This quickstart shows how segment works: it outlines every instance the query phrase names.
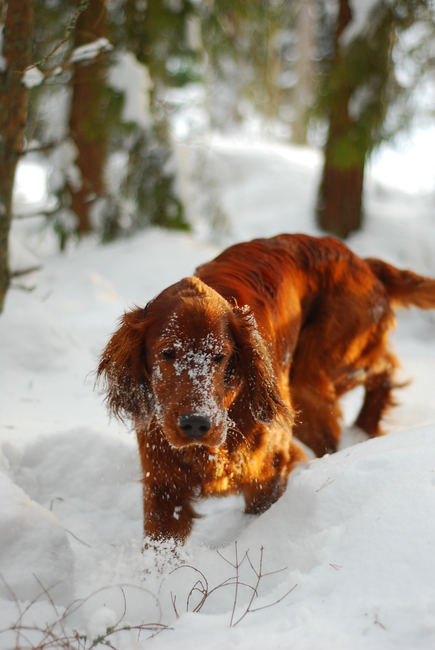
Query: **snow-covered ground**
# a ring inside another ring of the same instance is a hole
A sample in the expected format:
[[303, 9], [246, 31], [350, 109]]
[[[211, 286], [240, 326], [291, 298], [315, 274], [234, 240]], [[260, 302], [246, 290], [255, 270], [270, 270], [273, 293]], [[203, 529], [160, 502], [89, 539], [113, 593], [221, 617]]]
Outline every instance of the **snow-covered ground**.
[[[435, 633], [435, 313], [401, 312], [392, 340], [403, 366], [400, 377], [413, 382], [396, 393], [399, 404], [386, 418], [385, 427], [392, 435], [367, 442], [350, 426], [362, 397], [358, 391], [344, 398], [345, 428], [341, 452], [301, 467], [292, 474], [286, 494], [265, 515], [248, 517], [239, 498], [205, 502], [190, 541], [183, 549], [141, 553], [142, 505], [139, 462], [134, 434], [107, 417], [101, 394], [93, 389], [96, 361], [120, 315], [134, 304], [143, 305], [167, 285], [193, 272], [197, 265], [213, 257], [225, 243], [288, 232], [318, 234], [312, 216], [321, 161], [317, 151], [213, 137], [192, 149], [179, 147], [181, 166], [185, 171], [179, 185], [197, 223], [196, 236], [154, 230], [102, 247], [88, 241], [60, 256], [48, 234], [41, 232], [39, 219], [16, 221], [14, 227], [16, 264], [23, 261], [22, 243], [43, 263], [33, 292], [10, 290], [0, 325], [0, 649], [36, 645], [41, 638], [35, 627], [52, 629], [53, 635], [88, 634], [84, 647], [111, 628], [108, 639], [115, 648], [191, 648], [285, 649], [434, 648]], [[375, 256], [435, 277], [435, 222], [433, 197], [389, 189], [369, 176], [366, 186], [367, 219], [364, 230], [350, 239], [349, 244], [361, 256]], [[210, 192], [228, 218], [218, 245], [209, 243], [199, 213]], [[154, 623], [169, 627], [150, 640], [151, 630], [118, 629]], [[201, 178], [189, 181], [192, 159], [201, 160]]]

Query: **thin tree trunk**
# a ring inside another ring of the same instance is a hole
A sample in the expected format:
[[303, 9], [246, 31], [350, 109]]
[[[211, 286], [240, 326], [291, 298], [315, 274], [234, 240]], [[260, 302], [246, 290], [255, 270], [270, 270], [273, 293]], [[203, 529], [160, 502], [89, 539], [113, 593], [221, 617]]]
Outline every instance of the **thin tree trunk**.
[[[102, 120], [101, 100], [104, 66], [100, 59], [85, 65], [76, 66], [73, 83], [73, 92], [70, 122], [71, 134], [79, 152], [76, 163], [81, 172], [82, 180], [82, 185], [80, 189], [70, 187], [72, 198], [71, 208], [79, 219], [78, 232], [82, 234], [93, 230], [89, 215], [89, 210], [92, 200], [103, 193], [104, 188], [103, 177], [104, 164], [106, 155], [106, 148], [101, 126]], [[87, 8], [79, 17], [76, 29], [75, 48], [105, 36], [105, 0], [92, 0]]]
[[307, 129], [308, 123], [307, 116], [308, 108], [312, 101], [314, 90], [312, 52], [315, 47], [316, 27], [314, 13], [316, 8], [314, 0], [299, 0], [299, 4], [296, 22], [298, 37], [298, 46], [297, 44], [298, 58], [296, 64], [296, 71], [299, 77], [294, 98], [295, 119], [292, 123], [292, 142], [302, 145], [306, 144], [307, 140]]
[[33, 3], [26, 0], [8, 0], [6, 11], [3, 50], [4, 64], [0, 58], [0, 313], [3, 308], [5, 297], [10, 281], [10, 274], [8, 260], [8, 241], [12, 215], [12, 194], [16, 168], [22, 147], [27, 115], [29, 92], [22, 82], [23, 71], [31, 64], [33, 28]]
[[360, 151], [354, 139], [353, 122], [348, 112], [348, 106], [351, 95], [347, 78], [344, 54], [339, 43], [340, 36], [351, 19], [351, 12], [347, 0], [341, 0], [335, 39], [335, 56], [332, 64], [335, 70], [340, 69], [340, 80], [331, 99], [328, 136], [325, 148], [325, 158], [317, 205], [317, 222], [322, 229], [345, 239], [353, 231], [360, 229], [362, 222], [362, 201], [365, 155], [365, 151]]
[[326, 158], [325, 162], [317, 209], [318, 223], [322, 229], [344, 239], [352, 232], [360, 229], [362, 225], [362, 200], [364, 165], [357, 166], [347, 169], [332, 165]]

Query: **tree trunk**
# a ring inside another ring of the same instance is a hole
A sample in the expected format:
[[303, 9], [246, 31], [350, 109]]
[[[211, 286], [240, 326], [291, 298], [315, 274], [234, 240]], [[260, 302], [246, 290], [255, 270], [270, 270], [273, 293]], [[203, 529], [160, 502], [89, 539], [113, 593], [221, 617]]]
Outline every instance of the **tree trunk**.
[[295, 144], [304, 145], [307, 143], [307, 134], [308, 120], [307, 115], [309, 106], [312, 102], [314, 91], [314, 75], [312, 58], [312, 52], [315, 48], [316, 28], [314, 13], [316, 8], [314, 0], [299, 0], [298, 11], [296, 21], [296, 25], [298, 37], [296, 69], [299, 78], [293, 100], [295, 114], [295, 118], [292, 123], [292, 135], [291, 139]]
[[362, 225], [362, 200], [364, 165], [354, 167], [347, 169], [336, 166], [325, 157], [322, 181], [320, 186], [317, 209], [318, 224], [324, 230], [344, 239], [352, 232], [360, 229]]
[[28, 107], [29, 90], [22, 84], [23, 71], [31, 64], [33, 27], [33, 3], [26, 0], [10, 0], [7, 4], [4, 31], [3, 56], [4, 60], [0, 58], [0, 313], [3, 308], [5, 296], [10, 282], [10, 274], [8, 262], [8, 239], [12, 216], [12, 194], [16, 168], [22, 147]]
[[366, 152], [361, 150], [355, 138], [353, 121], [349, 115], [348, 106], [351, 95], [348, 82], [344, 54], [339, 42], [340, 36], [351, 19], [351, 13], [347, 0], [340, 0], [340, 7], [335, 38], [335, 53], [332, 65], [334, 74], [339, 81], [331, 92], [328, 138], [326, 143], [323, 173], [318, 196], [317, 211], [317, 222], [322, 229], [345, 239], [352, 231], [359, 230], [362, 224], [362, 200], [364, 169]]
[[[89, 210], [92, 200], [104, 192], [103, 176], [104, 164], [106, 156], [106, 145], [103, 128], [102, 99], [104, 65], [100, 59], [92, 61], [85, 65], [78, 65], [75, 71], [73, 83], [73, 93], [70, 120], [71, 135], [78, 149], [78, 156], [76, 163], [81, 172], [83, 186], [79, 189], [70, 186], [72, 201], [71, 208], [77, 216], [79, 221], [77, 230], [81, 234], [92, 231], [92, 226], [89, 215]], [[92, 0], [87, 8], [80, 16], [77, 22], [75, 41], [75, 48], [105, 36], [105, 0]]]

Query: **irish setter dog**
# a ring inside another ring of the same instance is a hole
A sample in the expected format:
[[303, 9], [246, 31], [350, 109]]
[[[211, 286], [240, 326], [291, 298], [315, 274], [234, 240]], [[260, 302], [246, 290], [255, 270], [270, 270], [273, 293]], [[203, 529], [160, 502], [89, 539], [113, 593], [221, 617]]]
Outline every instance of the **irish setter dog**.
[[415, 305], [423, 309], [435, 308], [435, 280], [397, 269], [377, 259], [361, 259], [332, 237], [316, 238], [304, 235], [282, 235], [232, 246], [214, 260], [198, 268], [195, 275], [170, 286], [145, 306], [126, 313], [101, 356], [97, 374], [105, 379], [109, 410], [118, 417], [131, 419], [136, 430], [143, 473], [145, 535], [154, 540], [170, 538], [183, 542], [188, 537], [195, 516], [194, 503], [201, 496], [242, 493], [248, 514], [264, 511], [283, 494], [290, 471], [297, 462], [307, 458], [302, 450], [292, 439], [292, 432], [319, 456], [336, 450], [340, 435], [340, 395], [361, 384], [365, 387], [365, 399], [355, 424], [373, 437], [381, 434], [379, 423], [387, 407], [392, 404], [393, 375], [397, 362], [387, 345], [387, 336], [394, 323], [393, 306]]

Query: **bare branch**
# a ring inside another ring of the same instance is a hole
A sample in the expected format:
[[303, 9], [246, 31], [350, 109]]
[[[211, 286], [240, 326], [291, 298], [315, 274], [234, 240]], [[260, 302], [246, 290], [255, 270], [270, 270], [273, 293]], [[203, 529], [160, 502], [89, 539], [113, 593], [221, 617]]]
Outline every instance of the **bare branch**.
[[176, 607], [176, 595], [173, 595], [171, 591], [170, 595], [173, 608], [177, 619], [181, 618], [180, 617]]
[[250, 609], [249, 612], [251, 613], [259, 611], [273, 606], [277, 604], [286, 598], [298, 585], [296, 583], [293, 587], [280, 598], [272, 603], [269, 604], [264, 606], [258, 607], [254, 609]]
[[10, 279], [23, 276], [42, 269], [42, 265], [38, 265], [36, 266], [31, 267], [19, 271], [15, 271], [10, 273]]
[[331, 479], [329, 476], [326, 481], [315, 491], [318, 492], [324, 488], [331, 484], [335, 481], [335, 479]]
[[53, 141], [39, 146], [31, 147], [24, 148], [16, 151], [18, 156], [23, 156], [29, 153], [36, 153], [45, 151], [53, 149], [57, 147], [64, 142], [69, 138], [69, 133], [66, 137], [58, 141]]
[[[237, 545], [237, 541], [236, 539], [234, 543], [235, 547], [235, 564], [236, 572], [235, 593], [230, 622], [230, 626], [232, 626], [236, 608], [237, 604], [238, 595], [239, 579], [239, 571], [238, 556]], [[245, 556], [248, 553], [246, 552]]]
[[66, 30], [65, 37], [58, 43], [54, 47], [47, 56], [33, 64], [26, 70], [29, 70], [38, 67], [45, 64], [68, 40], [76, 25], [79, 17], [82, 12], [86, 10], [89, 5], [89, 0], [81, 0], [80, 4], [76, 12], [72, 17], [68, 25]]
[[67, 529], [65, 529], [65, 531], [75, 538], [78, 541], [89, 548], [92, 548], [91, 545], [90, 545], [82, 540], [78, 537], [71, 531]]
[[[134, 626], [125, 625], [121, 624], [125, 617], [127, 605], [125, 593], [122, 585], [119, 586], [121, 590], [124, 604], [123, 613], [116, 624], [107, 628], [105, 633], [87, 643], [87, 635], [81, 635], [75, 630], [68, 632], [65, 622], [68, 616], [75, 612], [97, 593], [110, 589], [111, 587], [102, 588], [91, 594], [88, 598], [75, 601], [68, 606], [62, 614], [59, 613], [49, 591], [33, 573], [42, 591], [29, 604], [26, 608], [22, 611], [12, 590], [0, 574], [0, 577], [13, 597], [19, 612], [19, 617], [11, 627], [0, 630], [0, 634], [12, 631], [16, 631], [16, 648], [34, 650], [56, 650], [60, 648], [67, 650], [92, 650], [98, 643], [117, 650], [110, 640], [112, 635], [125, 631], [137, 630], [139, 632], [145, 631], [153, 632], [152, 637], [164, 630], [172, 628], [159, 622], [155, 623], [146, 623]], [[55, 613], [55, 620], [43, 627], [36, 623], [28, 625], [23, 623], [23, 615], [32, 608], [43, 594], [47, 597]], [[136, 585], [129, 585], [153, 596], [159, 608], [161, 618], [161, 606], [155, 595], [148, 590]], [[38, 632], [42, 637], [36, 642], [31, 640], [29, 633]]]
[[[255, 597], [258, 596], [258, 587], [262, 577], [262, 569], [263, 549], [263, 545], [260, 550], [260, 565], [258, 573], [253, 566], [248, 555], [247, 556], [248, 561], [252, 569], [257, 577], [257, 581], [254, 588], [247, 608], [244, 613], [234, 624], [234, 626], [238, 624], [248, 613]], [[230, 622], [230, 626], [233, 626], [233, 616]]]

